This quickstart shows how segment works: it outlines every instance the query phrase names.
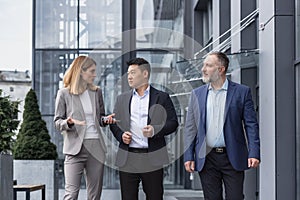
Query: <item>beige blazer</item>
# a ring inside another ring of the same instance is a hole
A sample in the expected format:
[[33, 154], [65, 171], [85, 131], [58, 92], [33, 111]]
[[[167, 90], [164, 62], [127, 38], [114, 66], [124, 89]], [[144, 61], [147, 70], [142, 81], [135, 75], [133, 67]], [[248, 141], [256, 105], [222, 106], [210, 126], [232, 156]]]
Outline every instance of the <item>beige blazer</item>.
[[[83, 108], [80, 100], [79, 95], [74, 95], [70, 94], [68, 88], [61, 88], [57, 93], [56, 101], [55, 106], [55, 114], [54, 118], [55, 128], [63, 134], [64, 138], [63, 153], [65, 154], [74, 155], [78, 154], [81, 148], [86, 130], [86, 125], [74, 125], [69, 127], [67, 123], [67, 119], [70, 115], [74, 119], [82, 121], [86, 120]], [[103, 98], [101, 89], [100, 88], [95, 91], [88, 90], [92, 104], [96, 126], [97, 130], [100, 135], [99, 140], [101, 148], [105, 154], [107, 152], [100, 125], [101, 126], [105, 126], [102, 122], [101, 117], [105, 116], [105, 112]]]

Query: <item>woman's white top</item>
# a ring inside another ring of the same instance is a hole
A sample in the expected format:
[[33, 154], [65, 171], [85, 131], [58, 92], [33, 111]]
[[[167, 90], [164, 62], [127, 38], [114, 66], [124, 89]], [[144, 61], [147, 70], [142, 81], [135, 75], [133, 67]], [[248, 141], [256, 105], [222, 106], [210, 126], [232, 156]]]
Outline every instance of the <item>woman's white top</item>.
[[86, 131], [84, 139], [95, 139], [99, 138], [99, 135], [95, 125], [95, 120], [93, 112], [93, 106], [87, 89], [85, 92], [79, 95], [83, 108], [85, 114], [86, 122]]

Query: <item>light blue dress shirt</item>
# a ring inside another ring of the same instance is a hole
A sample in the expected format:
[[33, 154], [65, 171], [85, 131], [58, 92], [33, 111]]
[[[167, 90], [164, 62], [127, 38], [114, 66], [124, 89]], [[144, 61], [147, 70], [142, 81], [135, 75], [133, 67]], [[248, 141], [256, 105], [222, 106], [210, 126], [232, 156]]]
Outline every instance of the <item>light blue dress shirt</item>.
[[206, 131], [207, 129], [206, 137], [206, 141], [208, 146], [211, 147], [225, 147], [224, 135], [223, 131], [224, 121], [225, 116], [224, 115], [226, 98], [227, 94], [228, 84], [228, 80], [226, 79], [223, 85], [219, 90], [214, 90], [209, 84], [209, 89], [207, 99], [206, 112], [207, 110], [206, 121]]
[[142, 130], [147, 124], [148, 118], [149, 100], [149, 96], [150, 86], [148, 86], [148, 87], [145, 91], [143, 96], [141, 96], [137, 93], [135, 89], [133, 90], [133, 94], [132, 98], [131, 103], [130, 132], [132, 133], [132, 140], [130, 144], [129, 145], [130, 147], [139, 148], [148, 148], [148, 138], [143, 136]]

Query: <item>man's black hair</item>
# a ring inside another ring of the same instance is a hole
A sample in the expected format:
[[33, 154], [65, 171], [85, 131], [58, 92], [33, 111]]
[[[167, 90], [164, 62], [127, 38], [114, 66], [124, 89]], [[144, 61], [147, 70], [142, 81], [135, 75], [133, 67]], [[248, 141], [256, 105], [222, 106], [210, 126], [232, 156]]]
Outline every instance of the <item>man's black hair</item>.
[[139, 67], [142, 71], [147, 70], [148, 72], [148, 77], [150, 77], [151, 69], [149, 62], [143, 58], [134, 58], [129, 61], [127, 63], [128, 66], [133, 65], [138, 65]]

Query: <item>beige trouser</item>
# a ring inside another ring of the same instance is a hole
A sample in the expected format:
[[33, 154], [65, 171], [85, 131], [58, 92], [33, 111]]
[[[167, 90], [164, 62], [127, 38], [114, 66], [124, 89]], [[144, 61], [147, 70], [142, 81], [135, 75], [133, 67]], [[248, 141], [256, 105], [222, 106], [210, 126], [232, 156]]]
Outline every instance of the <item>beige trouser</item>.
[[[64, 164], [65, 184], [65, 191], [64, 200], [77, 200], [80, 188], [81, 179], [84, 171], [84, 173], [87, 189], [87, 200], [100, 200], [102, 189], [103, 175], [105, 155], [103, 150], [100, 145], [99, 139], [89, 139], [84, 141], [82, 147], [80, 151], [77, 155], [66, 155]], [[96, 154], [97, 156], [91, 156]], [[101, 155], [101, 158], [98, 157]]]

